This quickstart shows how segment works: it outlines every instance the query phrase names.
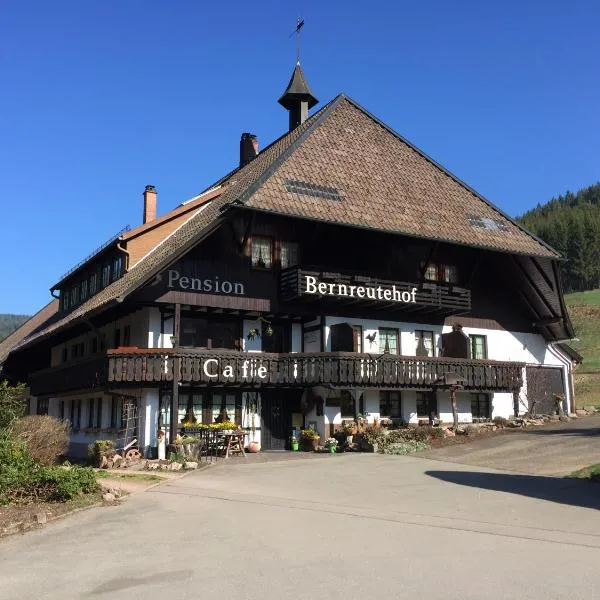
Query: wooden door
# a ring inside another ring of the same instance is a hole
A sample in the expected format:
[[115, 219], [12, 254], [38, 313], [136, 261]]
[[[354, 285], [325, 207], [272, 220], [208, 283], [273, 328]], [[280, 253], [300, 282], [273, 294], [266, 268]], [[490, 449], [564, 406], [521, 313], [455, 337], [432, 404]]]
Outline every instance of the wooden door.
[[288, 439], [291, 433], [291, 407], [284, 397], [284, 391], [274, 391], [265, 391], [261, 392], [261, 446], [262, 450], [285, 450], [288, 445]]

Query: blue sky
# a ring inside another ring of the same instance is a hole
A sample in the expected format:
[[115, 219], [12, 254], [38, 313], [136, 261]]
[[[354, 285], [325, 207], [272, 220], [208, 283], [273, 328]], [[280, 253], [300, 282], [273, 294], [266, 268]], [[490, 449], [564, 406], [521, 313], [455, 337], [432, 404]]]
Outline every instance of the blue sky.
[[287, 128], [287, 113], [275, 102], [285, 88], [295, 62], [295, 42], [289, 37], [299, 13], [304, 19], [302, 64], [310, 84], [321, 105], [343, 91], [511, 215], [516, 215], [558, 194], [600, 181], [600, 90], [597, 49], [600, 4], [594, 0], [485, 2], [469, 0], [363, 2], [307, 0], [301, 3], [270, 1], [209, 3], [199, 0], [106, 0], [102, 2], [5, 0], [0, 8], [0, 202], [2, 213], [2, 253], [0, 261], [0, 312], [33, 313], [49, 300], [49, 288], [67, 270], [127, 224], [133, 227], [141, 222], [143, 187], [151, 183], [158, 188], [160, 214], [191, 197], [237, 164], [239, 136], [244, 131], [256, 132], [263, 147]]

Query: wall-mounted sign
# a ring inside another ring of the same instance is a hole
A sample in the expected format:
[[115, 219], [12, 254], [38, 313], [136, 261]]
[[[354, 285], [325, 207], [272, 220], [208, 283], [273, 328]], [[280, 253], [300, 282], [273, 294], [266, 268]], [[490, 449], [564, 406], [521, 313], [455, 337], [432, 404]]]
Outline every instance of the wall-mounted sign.
[[365, 285], [352, 285], [348, 283], [336, 283], [320, 281], [316, 276], [308, 275], [304, 275], [305, 282], [303, 293], [324, 296], [331, 296], [339, 298], [355, 298], [369, 300], [374, 300], [404, 303], [416, 303], [417, 286], [410, 289], [402, 289], [393, 284], [383, 284], [375, 286]]
[[233, 282], [226, 280], [221, 280], [218, 276], [214, 276], [212, 279], [208, 278], [203, 279], [181, 275], [179, 271], [170, 268], [167, 273], [167, 287], [170, 289], [179, 289], [183, 290], [231, 295], [245, 295], [244, 285], [240, 282]]

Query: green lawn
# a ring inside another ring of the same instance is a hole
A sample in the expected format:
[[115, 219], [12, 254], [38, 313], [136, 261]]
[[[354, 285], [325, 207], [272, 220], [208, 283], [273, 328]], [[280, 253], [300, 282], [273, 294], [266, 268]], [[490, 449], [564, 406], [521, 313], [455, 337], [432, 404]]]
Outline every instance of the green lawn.
[[124, 479], [146, 481], [155, 482], [164, 481], [165, 477], [153, 474], [141, 473], [120, 473], [112, 471], [98, 470], [96, 473], [97, 478]]
[[581, 407], [591, 405], [600, 406], [600, 290], [589, 291], [567, 294], [565, 298], [578, 341], [570, 342], [570, 345], [584, 357], [584, 361], [577, 369], [575, 373], [575, 384], [576, 406]]
[[600, 482], [600, 464], [596, 464], [584, 468], [579, 470], [572, 473], [567, 477], [571, 478], [584, 479]]

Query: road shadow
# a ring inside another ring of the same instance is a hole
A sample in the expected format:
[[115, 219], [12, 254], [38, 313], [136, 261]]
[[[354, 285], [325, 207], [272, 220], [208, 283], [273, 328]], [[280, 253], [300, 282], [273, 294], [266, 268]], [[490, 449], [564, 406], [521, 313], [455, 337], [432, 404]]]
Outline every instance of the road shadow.
[[534, 435], [561, 435], [572, 436], [595, 437], [600, 437], [600, 427], [592, 427], [588, 428], [572, 428], [550, 429], [542, 429], [544, 428], [537, 429], [529, 428], [523, 432]]
[[597, 483], [573, 479], [567, 479], [542, 476], [499, 473], [428, 470], [425, 474], [442, 481], [477, 488], [511, 493], [568, 505], [600, 510], [600, 487]]

